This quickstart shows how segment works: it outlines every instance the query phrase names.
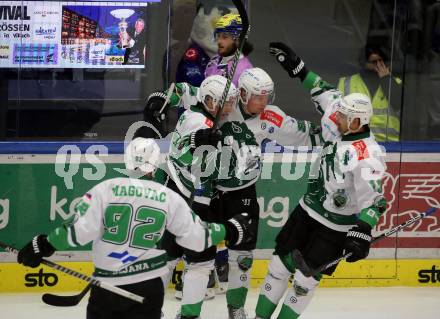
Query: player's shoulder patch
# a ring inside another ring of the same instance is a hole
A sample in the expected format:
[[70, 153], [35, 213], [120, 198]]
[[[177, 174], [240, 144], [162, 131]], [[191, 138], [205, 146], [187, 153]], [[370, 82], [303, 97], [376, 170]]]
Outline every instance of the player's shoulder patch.
[[265, 120], [279, 127], [281, 127], [283, 120], [283, 115], [275, 110], [279, 108], [266, 108], [260, 115], [260, 120]]
[[81, 199], [76, 205], [75, 207], [75, 211], [79, 213], [82, 217], [86, 213], [91, 204], [92, 196], [90, 193], [85, 193], [83, 197]]
[[329, 118], [333, 123], [337, 124], [336, 113], [337, 112], [334, 112], [329, 115]]
[[369, 156], [369, 154], [367, 146], [364, 140], [353, 141], [352, 145], [355, 149], [357, 153], [358, 159], [359, 160], [363, 160], [368, 158]]

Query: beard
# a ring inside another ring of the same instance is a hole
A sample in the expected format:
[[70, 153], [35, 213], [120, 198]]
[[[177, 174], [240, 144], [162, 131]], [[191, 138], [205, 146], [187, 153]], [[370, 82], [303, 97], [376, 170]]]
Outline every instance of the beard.
[[225, 52], [221, 54], [222, 57], [226, 57], [230, 56], [234, 54], [238, 48], [236, 43], [232, 43], [234, 44], [227, 48], [224, 48]]

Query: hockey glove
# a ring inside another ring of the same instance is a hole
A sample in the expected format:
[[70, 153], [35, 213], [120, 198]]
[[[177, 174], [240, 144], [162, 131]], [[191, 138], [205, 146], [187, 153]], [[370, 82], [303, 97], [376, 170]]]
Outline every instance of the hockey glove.
[[236, 246], [243, 243], [247, 243], [255, 239], [256, 234], [258, 225], [256, 225], [256, 221], [250, 218], [247, 213], [242, 213], [234, 216], [230, 219], [226, 221], [225, 225], [226, 231], [226, 239], [231, 245]]
[[153, 121], [152, 125], [153, 124], [158, 124], [166, 121], [166, 117], [167, 111], [169, 107], [169, 103], [165, 103], [168, 95], [160, 91], [151, 93], [148, 98], [146, 106], [144, 110], [144, 121], [149, 122]]
[[351, 253], [352, 255], [345, 260], [348, 262], [355, 262], [362, 259], [366, 258], [368, 256], [371, 242], [372, 239], [371, 234], [371, 227], [366, 223], [362, 221], [358, 221], [357, 225], [348, 231], [344, 245], [344, 254]]
[[302, 82], [305, 78], [308, 71], [305, 66], [304, 62], [302, 60], [293, 50], [283, 43], [277, 42], [271, 42], [269, 45], [269, 50], [271, 54], [275, 56], [277, 60], [281, 65], [288, 73], [291, 78], [299, 77]]
[[47, 241], [47, 235], [36, 235], [32, 240], [32, 241], [25, 245], [19, 252], [17, 257], [17, 261], [25, 266], [35, 268], [39, 266], [44, 256], [45, 257], [49, 257], [55, 252], [55, 248]]
[[191, 133], [190, 140], [190, 144], [191, 148], [196, 148], [203, 145], [211, 145], [215, 147], [217, 147], [218, 143], [222, 140], [221, 139], [222, 136], [220, 131], [216, 129], [210, 128], [206, 128], [208, 129], [202, 129], [195, 132]]

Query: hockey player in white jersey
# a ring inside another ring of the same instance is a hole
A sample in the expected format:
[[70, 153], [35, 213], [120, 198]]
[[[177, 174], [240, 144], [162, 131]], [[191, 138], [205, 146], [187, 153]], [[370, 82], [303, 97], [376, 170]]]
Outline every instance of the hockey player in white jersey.
[[[275, 92], [274, 83], [270, 76], [262, 69], [257, 67], [244, 70], [238, 81], [238, 86], [239, 102], [230, 112], [227, 118], [228, 121], [244, 121], [254, 135], [259, 145], [265, 139], [272, 140], [283, 146], [311, 146], [320, 145], [320, 141], [319, 128], [309, 121], [299, 120], [287, 115], [277, 106], [272, 104], [274, 100]], [[169, 106], [174, 107], [181, 107], [188, 109], [197, 102], [197, 95], [198, 89], [186, 83], [177, 83], [169, 101]], [[150, 113], [155, 114], [158, 121], [164, 116], [163, 113], [158, 114], [160, 110], [164, 111], [163, 107], [168, 91], [163, 92], [155, 92], [149, 96], [146, 109]]]
[[151, 180], [158, 165], [160, 152], [159, 147], [153, 139], [135, 138], [127, 148], [127, 169], [138, 176], [146, 175], [140, 179], [127, 177], [114, 178], [101, 182], [86, 193], [76, 207], [76, 213], [71, 221], [57, 228], [48, 235], [37, 235], [21, 249], [18, 255], [18, 262], [31, 267], [38, 267], [43, 257], [51, 256], [55, 250], [63, 250], [83, 246], [91, 242], [96, 278], [145, 297], [146, 303], [140, 304], [100, 288], [93, 286], [87, 309], [87, 319], [97, 319], [128, 318], [132, 319], [151, 318], [160, 318], [164, 295], [164, 287], [161, 278], [168, 271], [166, 253], [157, 246], [163, 235], [165, 229], [174, 235], [179, 245], [197, 251], [201, 251], [225, 239], [233, 243], [250, 240], [252, 235], [248, 230], [248, 218], [242, 214], [223, 224], [206, 224], [194, 215], [184, 199], [175, 192], [164, 186]]
[[[244, 122], [254, 135], [259, 146], [266, 139], [275, 140], [279, 145], [296, 147], [303, 146], [311, 147], [321, 144], [320, 129], [310, 122], [296, 119], [287, 115], [278, 107], [272, 104], [274, 97], [274, 83], [268, 74], [260, 68], [252, 68], [244, 71], [238, 81], [240, 98], [238, 104], [228, 115], [226, 120]], [[247, 278], [239, 288], [236, 282], [230, 285], [227, 297], [230, 318], [234, 318], [232, 313], [237, 314], [237, 318], [243, 317], [247, 290], [246, 288], [250, 279], [248, 275], [250, 271], [250, 265], [247, 269], [237, 262], [237, 255], [234, 251], [227, 259], [217, 258], [218, 262], [216, 266], [218, 270], [232, 269], [232, 273], [228, 274], [219, 271], [220, 285], [227, 286], [225, 279], [231, 278]], [[171, 96], [170, 104], [174, 107], [179, 106], [187, 108], [195, 101], [197, 94], [197, 89], [185, 83], [176, 84], [176, 91]], [[217, 202], [236, 200], [240, 196], [235, 189], [236, 185], [230, 188], [224, 186], [219, 193]], [[150, 109], [161, 109], [164, 103], [166, 94], [156, 91], [149, 100]], [[248, 243], [245, 253], [243, 248], [239, 258], [246, 256], [247, 261], [252, 261], [252, 251], [255, 247]], [[253, 198], [252, 186], [247, 189], [248, 194], [242, 194], [244, 201]], [[251, 209], [258, 209], [257, 205], [252, 204]], [[228, 206], [229, 202], [223, 206]]]
[[240, 101], [237, 107], [228, 115], [228, 120], [233, 121], [244, 121], [249, 128], [254, 134], [257, 141], [261, 146], [262, 141], [266, 139], [274, 141], [283, 146], [314, 146], [320, 144], [319, 128], [309, 121], [299, 120], [287, 115], [277, 106], [272, 104], [274, 99], [275, 94], [274, 83], [270, 76], [262, 68], [252, 68], [244, 71], [240, 77], [238, 87], [240, 97]]
[[[222, 138], [221, 134], [222, 130], [217, 130], [214, 126], [215, 117], [219, 109], [219, 105], [227, 80], [223, 76], [215, 75], [206, 78], [202, 83], [198, 93], [197, 103], [189, 107], [181, 116], [172, 137], [169, 156], [168, 167], [172, 181], [170, 187], [178, 191], [189, 200], [193, 197], [192, 207], [194, 211], [204, 221], [216, 221], [219, 216], [219, 212], [212, 209], [210, 205], [215, 189], [218, 172], [217, 163], [219, 152], [218, 144]], [[174, 245], [172, 240], [167, 239], [165, 245], [171, 257], [179, 258], [184, 253], [186, 260], [186, 265], [182, 295], [182, 304], [180, 316], [184, 318], [195, 318], [199, 316], [207, 288], [208, 280], [210, 273], [213, 269], [216, 252], [215, 246], [201, 253], [195, 253], [188, 251], [183, 251]], [[222, 113], [223, 118], [227, 117], [230, 111], [235, 108], [237, 97], [235, 86], [231, 84]], [[205, 173], [197, 172], [198, 169], [203, 169]], [[199, 152], [202, 148], [207, 151]], [[253, 219], [254, 224], [257, 219]]]
[[382, 178], [385, 171], [384, 154], [371, 133], [368, 125], [372, 114], [371, 100], [365, 95], [355, 93], [342, 97], [338, 91], [327, 90], [328, 85], [307, 71], [303, 61], [283, 44], [271, 43], [271, 51], [292, 77], [298, 77], [303, 81], [310, 80], [312, 84], [312, 98], [318, 108], [323, 111], [322, 126], [326, 140], [319, 158], [312, 166], [307, 191], [276, 238], [275, 253], [269, 265], [269, 272], [262, 286], [256, 309], [256, 318], [270, 318], [286, 290], [289, 277], [294, 274], [293, 286], [284, 299], [278, 319], [297, 319], [308, 305], [323, 274], [330, 275], [335, 271], [337, 265], [328, 268], [318, 275], [307, 277], [297, 268], [291, 254], [294, 249], [300, 250], [309, 268], [315, 269], [339, 257], [344, 253], [352, 253], [346, 262], [353, 262], [366, 258], [369, 252], [372, 230], [385, 210], [386, 203], [382, 195]]

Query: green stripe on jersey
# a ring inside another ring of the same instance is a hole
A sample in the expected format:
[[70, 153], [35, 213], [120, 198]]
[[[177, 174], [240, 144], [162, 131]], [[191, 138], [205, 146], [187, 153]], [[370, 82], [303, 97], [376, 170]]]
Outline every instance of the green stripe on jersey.
[[158, 269], [166, 266], [167, 260], [167, 254], [164, 254], [151, 258], [147, 260], [143, 260], [132, 264], [120, 271], [111, 271], [99, 268], [95, 268], [95, 276], [102, 277], [107, 277], [111, 278], [118, 277], [123, 277], [143, 273]]

